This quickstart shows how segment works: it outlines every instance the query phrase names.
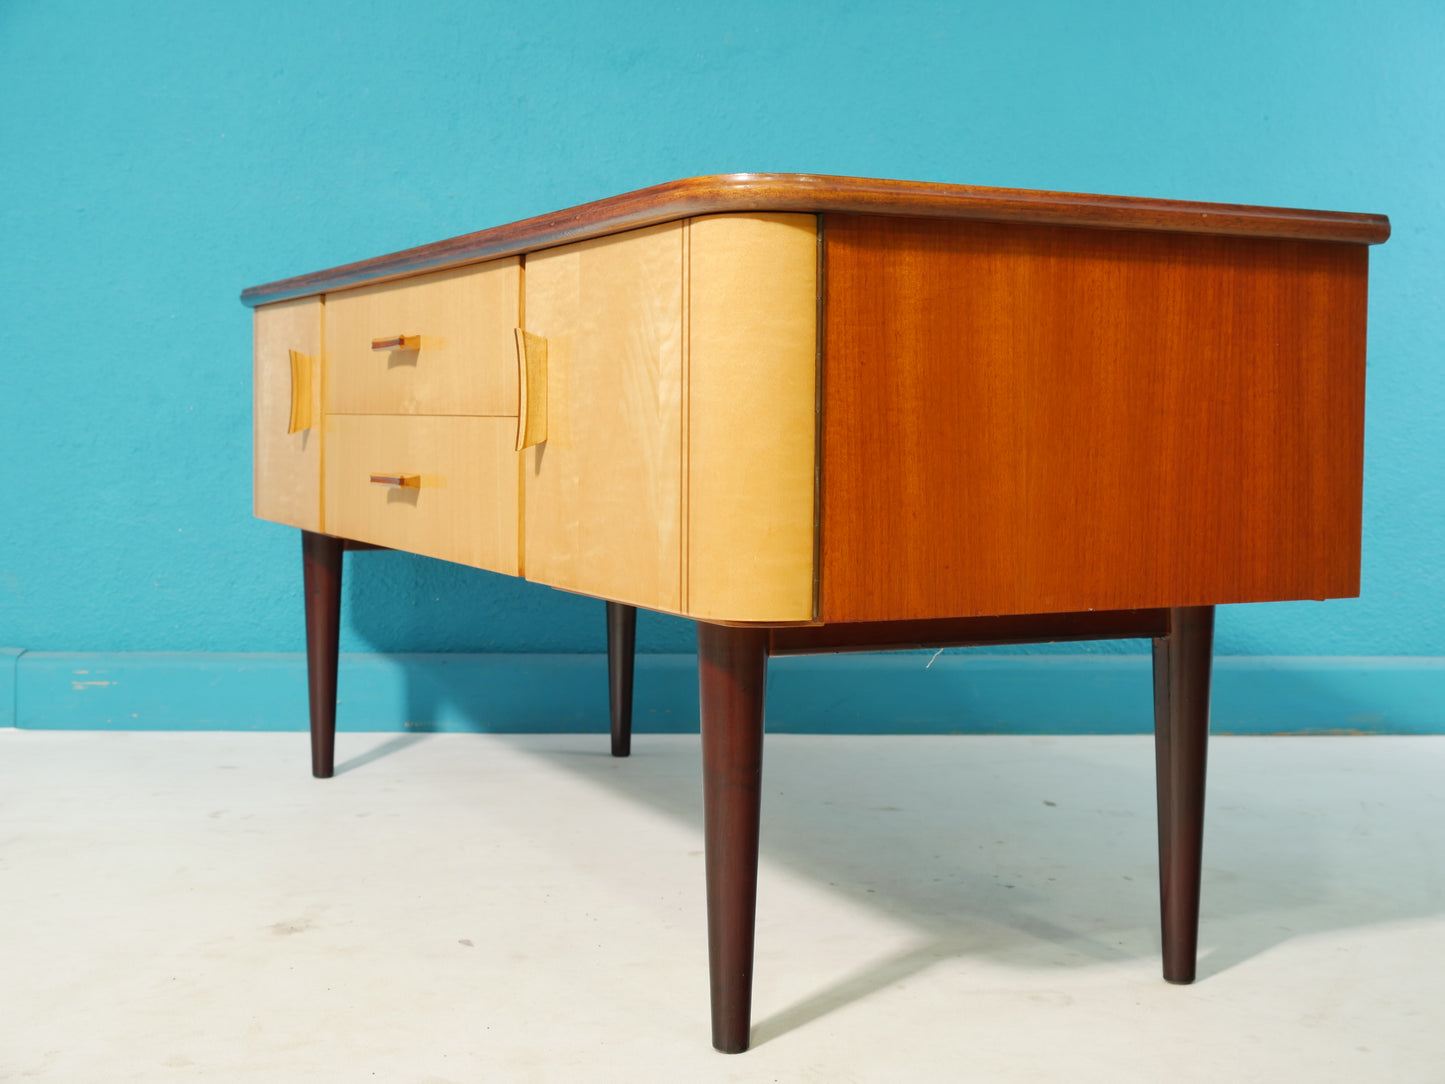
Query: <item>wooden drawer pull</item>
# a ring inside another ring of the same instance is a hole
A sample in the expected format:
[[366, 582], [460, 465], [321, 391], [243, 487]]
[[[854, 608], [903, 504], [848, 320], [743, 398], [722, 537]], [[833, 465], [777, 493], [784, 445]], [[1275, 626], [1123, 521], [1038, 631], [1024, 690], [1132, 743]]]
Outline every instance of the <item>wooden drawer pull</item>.
[[313, 423], [312, 414], [314, 357], [294, 350], [289, 351], [291, 375], [291, 395], [289, 419], [287, 433], [292, 434], [310, 429]]
[[517, 348], [519, 400], [516, 450], [520, 451], [547, 440], [547, 339], [517, 328], [515, 334]]
[[372, 351], [396, 351], [400, 350], [409, 351], [419, 350], [421, 346], [421, 335], [397, 335], [388, 338], [378, 339], [373, 339], [371, 345]]
[[420, 488], [421, 480], [420, 475], [400, 474], [370, 474], [370, 484], [401, 488]]

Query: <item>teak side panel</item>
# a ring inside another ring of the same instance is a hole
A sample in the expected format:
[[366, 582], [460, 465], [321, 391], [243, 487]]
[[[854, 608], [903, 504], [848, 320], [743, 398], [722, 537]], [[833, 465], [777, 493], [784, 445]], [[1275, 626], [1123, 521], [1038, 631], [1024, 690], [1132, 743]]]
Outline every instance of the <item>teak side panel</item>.
[[[514, 575], [518, 574], [518, 454], [515, 450], [515, 420], [484, 417], [373, 415], [332, 415], [327, 417], [326, 503], [328, 532], [350, 539]], [[399, 487], [373, 484], [371, 475], [412, 476], [418, 485]]]
[[829, 215], [824, 221], [826, 267], [821, 616], [826, 622], [1112, 609], [1352, 596], [1359, 590], [1367, 251], [1364, 245]]
[[[327, 413], [385, 413], [516, 417], [518, 410], [518, 377], [514, 334], [520, 318], [520, 259], [513, 257], [460, 270], [418, 277], [386, 285], [327, 294], [328, 338]], [[416, 336], [419, 348], [372, 350], [373, 341]]]
[[687, 490], [688, 540], [686, 611], [694, 617], [731, 621], [808, 621], [814, 616], [814, 540], [817, 418], [817, 220], [813, 215], [726, 215], [695, 219], [689, 225]]
[[[322, 299], [310, 298], [258, 308], [254, 311], [253, 446], [253, 511], [257, 517], [312, 531], [320, 530], [321, 441], [320, 372], [322, 346]], [[292, 367], [290, 353], [294, 350], [310, 358], [316, 368], [312, 375], [310, 413], [314, 425], [298, 432], [288, 433], [292, 404]]]
[[525, 575], [535, 582], [669, 612], [681, 609], [681, 443], [683, 224], [675, 223], [529, 255], [524, 270], [526, 331], [547, 339], [548, 439], [524, 453]]

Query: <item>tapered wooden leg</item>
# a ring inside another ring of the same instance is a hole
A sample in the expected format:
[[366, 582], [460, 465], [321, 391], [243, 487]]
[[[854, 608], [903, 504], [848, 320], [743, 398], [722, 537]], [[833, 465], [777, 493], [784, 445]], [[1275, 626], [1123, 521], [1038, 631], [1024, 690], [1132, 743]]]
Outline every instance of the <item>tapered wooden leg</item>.
[[1186, 984], [1194, 981], [1197, 951], [1214, 606], [1172, 608], [1169, 636], [1153, 639], [1156, 756], [1163, 975], [1171, 983]]
[[611, 752], [614, 757], [625, 757], [630, 755], [635, 651], [636, 607], [607, 601], [606, 605], [611, 729]]
[[748, 1049], [758, 860], [761, 764], [768, 635], [766, 629], [725, 627], [698, 622], [698, 639], [704, 786], [705, 848], [713, 1047], [723, 1052], [738, 1053]]
[[342, 539], [303, 530], [302, 538], [312, 769], [316, 778], [330, 778], [334, 772], [334, 754], [338, 648], [343, 546]]

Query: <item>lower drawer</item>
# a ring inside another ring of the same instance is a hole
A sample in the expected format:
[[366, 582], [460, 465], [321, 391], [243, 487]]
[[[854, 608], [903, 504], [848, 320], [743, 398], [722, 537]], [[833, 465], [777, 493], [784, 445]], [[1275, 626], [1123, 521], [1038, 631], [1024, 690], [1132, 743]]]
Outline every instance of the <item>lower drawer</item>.
[[326, 533], [513, 575], [518, 573], [519, 453], [515, 452], [516, 418], [443, 416], [330, 415], [326, 418], [324, 501]]

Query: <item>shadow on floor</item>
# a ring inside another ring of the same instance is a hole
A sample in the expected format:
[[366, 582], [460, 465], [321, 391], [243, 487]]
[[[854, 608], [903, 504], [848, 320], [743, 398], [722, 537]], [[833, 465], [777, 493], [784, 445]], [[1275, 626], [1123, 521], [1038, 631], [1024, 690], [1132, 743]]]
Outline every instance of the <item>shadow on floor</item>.
[[335, 765], [334, 774], [339, 776], [359, 769], [393, 754], [400, 752], [424, 740], [426, 734], [410, 733], [403, 733], [382, 742], [364, 753], [352, 757]]
[[[915, 944], [886, 960], [859, 961], [856, 970], [754, 1025], [754, 1044], [767, 1041], [956, 956], [1027, 969], [1088, 968], [1159, 956], [1153, 753], [1149, 738], [1057, 739], [852, 738], [842, 742], [788, 736], [769, 738], [765, 752], [762, 859], [917, 931]], [[1382, 788], [1363, 757], [1353, 774], [1309, 744], [1282, 739], [1241, 738], [1212, 743], [1199, 978], [1201, 983], [1292, 938], [1437, 914], [1445, 905], [1425, 877], [1383, 867], [1359, 813]], [[607, 754], [605, 666], [597, 666], [596, 688], [585, 691], [599, 706], [594, 734], [578, 735], [563, 748], [519, 735], [504, 740], [563, 771], [702, 831], [700, 752], [696, 742], [653, 742], [639, 729], [629, 760], [615, 760]], [[422, 729], [446, 705], [475, 720], [479, 731], [494, 729], [463, 688], [439, 686], [434, 673], [410, 687], [409, 718]], [[391, 737], [338, 767], [338, 774], [362, 769], [423, 739], [418, 733]], [[575, 599], [572, 607], [596, 612], [590, 642], [600, 647], [603, 604]], [[1428, 795], [1400, 793], [1423, 782], [1394, 783], [1394, 797], [1429, 807]], [[978, 742], [991, 742], [988, 756], [970, 757]], [[638, 688], [638, 719], [645, 719], [645, 690]], [[1395, 830], [1381, 821], [1371, 831]]]
[[[1092, 968], [1159, 956], [1152, 746], [1148, 738], [820, 738], [784, 734], [768, 741], [764, 777], [762, 860], [916, 932], [907, 948], [883, 960], [861, 956], [845, 975], [754, 1025], [755, 1046], [957, 956], [1025, 970]], [[1396, 829], [1375, 807], [1382, 786], [1364, 763], [1347, 772], [1337, 754], [1321, 756], [1322, 747], [1344, 739], [1240, 738], [1214, 742], [1198, 981], [1203, 982], [1292, 938], [1440, 913], [1440, 893], [1418, 869], [1434, 868], [1441, 858], [1438, 832], [1422, 846], [1425, 865], [1413, 871], [1382, 859], [1375, 834]], [[631, 759], [611, 759], [604, 734], [539, 738], [497, 736], [527, 756], [701, 832], [700, 750], [692, 739], [636, 736]], [[1394, 781], [1392, 801], [1431, 806], [1422, 778]], [[391, 738], [352, 762], [356, 767], [405, 748], [421, 736]], [[541, 841], [563, 853], [575, 844], [568, 834]], [[1291, 776], [1288, 786], [1271, 786], [1282, 773]]]

